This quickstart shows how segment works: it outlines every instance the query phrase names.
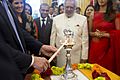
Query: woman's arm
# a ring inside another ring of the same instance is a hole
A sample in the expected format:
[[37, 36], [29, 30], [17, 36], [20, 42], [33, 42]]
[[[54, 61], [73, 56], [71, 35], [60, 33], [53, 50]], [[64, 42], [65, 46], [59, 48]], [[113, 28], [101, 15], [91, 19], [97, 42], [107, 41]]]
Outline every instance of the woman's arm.
[[120, 19], [117, 17], [116, 16], [115, 23], [116, 30], [120, 30]]
[[97, 28], [95, 32], [90, 32], [90, 36], [100, 38], [105, 37], [109, 38], [110, 36], [110, 34], [104, 31], [99, 31]]

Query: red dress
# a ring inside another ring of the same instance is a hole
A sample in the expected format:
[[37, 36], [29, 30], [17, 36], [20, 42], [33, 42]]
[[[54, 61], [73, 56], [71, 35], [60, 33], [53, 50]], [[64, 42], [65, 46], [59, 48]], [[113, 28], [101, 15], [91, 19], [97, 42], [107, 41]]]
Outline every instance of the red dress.
[[[115, 58], [116, 56], [115, 50], [117, 47], [115, 49], [116, 44], [115, 41], [116, 43], [115, 39], [112, 38], [116, 38], [114, 37], [119, 38], [115, 35], [117, 35], [116, 32], [118, 30], [115, 30], [115, 26], [114, 21], [112, 22], [105, 21], [103, 17], [104, 17], [104, 14], [99, 12], [96, 12], [94, 16], [93, 27], [93, 32], [97, 30], [95, 29], [101, 30], [99, 31], [104, 31], [110, 33], [110, 38], [106, 38], [104, 37], [100, 38], [92, 37], [90, 41], [90, 45], [89, 60], [87, 60], [91, 63], [96, 63], [114, 72], [116, 72], [115, 70], [116, 66], [115, 65], [119, 62], [115, 60], [117, 59]], [[116, 53], [120, 53], [120, 49], [119, 51]], [[120, 42], [120, 38], [118, 41]], [[120, 55], [119, 56], [120, 58]]]

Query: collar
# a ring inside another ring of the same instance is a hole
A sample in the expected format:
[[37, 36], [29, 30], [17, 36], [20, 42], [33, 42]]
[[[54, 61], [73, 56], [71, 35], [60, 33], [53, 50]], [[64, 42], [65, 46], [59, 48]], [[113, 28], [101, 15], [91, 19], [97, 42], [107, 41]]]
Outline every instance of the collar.
[[48, 14], [49, 16], [53, 16], [53, 14], [51, 15], [52, 14]]
[[[47, 22], [47, 18], [47, 17], [43, 19], [45, 19], [44, 23], [46, 24]], [[40, 18], [40, 22], [41, 24], [42, 22], [42, 17], [40, 17]], [[42, 23], [41, 25], [42, 28]]]
[[74, 17], [75, 17], [76, 13], [72, 13], [74, 14], [70, 17], [67, 17], [65, 13], [63, 13], [65, 17], [65, 18], [70, 19]]
[[[44, 18], [40, 17], [40, 21], [42, 21], [42, 19]], [[47, 17], [43, 19], [45, 20], [46, 21], [47, 21]]]

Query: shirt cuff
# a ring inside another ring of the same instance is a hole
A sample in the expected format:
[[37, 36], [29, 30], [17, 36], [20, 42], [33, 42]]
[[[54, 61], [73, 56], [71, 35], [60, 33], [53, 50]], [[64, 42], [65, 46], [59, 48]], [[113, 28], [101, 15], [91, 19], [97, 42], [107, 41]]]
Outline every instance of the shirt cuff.
[[39, 51], [39, 55], [43, 54], [42, 53], [41, 50], [42, 46]]
[[34, 61], [34, 56], [32, 54], [32, 61], [30, 65], [30, 67], [33, 65]]

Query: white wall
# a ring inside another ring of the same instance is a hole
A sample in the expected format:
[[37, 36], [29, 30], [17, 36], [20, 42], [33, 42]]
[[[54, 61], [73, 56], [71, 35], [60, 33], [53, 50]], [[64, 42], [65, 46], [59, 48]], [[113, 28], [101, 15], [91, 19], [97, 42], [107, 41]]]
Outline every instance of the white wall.
[[26, 0], [26, 2], [30, 4], [32, 8], [32, 14], [33, 18], [39, 17], [39, 14], [40, 2], [41, 4], [40, 0]]

